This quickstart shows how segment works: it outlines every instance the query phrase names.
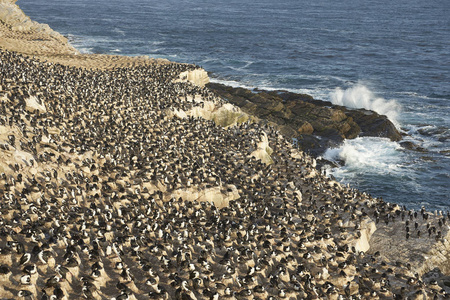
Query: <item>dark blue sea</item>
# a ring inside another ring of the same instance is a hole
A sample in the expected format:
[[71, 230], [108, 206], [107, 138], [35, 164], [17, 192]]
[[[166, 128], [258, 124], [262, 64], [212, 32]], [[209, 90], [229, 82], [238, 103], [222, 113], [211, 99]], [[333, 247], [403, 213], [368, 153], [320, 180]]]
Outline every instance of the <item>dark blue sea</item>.
[[339, 180], [386, 200], [417, 209], [424, 205], [431, 210], [450, 210], [450, 0], [402, 0], [390, 1], [346, 0], [342, 1], [266, 0], [171, 0], [157, 1], [131, 0], [125, 1], [107, 0], [20, 0], [16, 3], [34, 20], [47, 24], [67, 37], [76, 48], [85, 53], [102, 53], [126, 55], [144, 55], [200, 65], [210, 72], [211, 81], [252, 88], [281, 89], [310, 94], [317, 98], [352, 107], [364, 107], [386, 115], [407, 135], [407, 139], [426, 149], [424, 153], [405, 150], [398, 144], [381, 138], [361, 138], [347, 141], [338, 149], [329, 149], [324, 155], [328, 160], [345, 160], [345, 167], [327, 170]]

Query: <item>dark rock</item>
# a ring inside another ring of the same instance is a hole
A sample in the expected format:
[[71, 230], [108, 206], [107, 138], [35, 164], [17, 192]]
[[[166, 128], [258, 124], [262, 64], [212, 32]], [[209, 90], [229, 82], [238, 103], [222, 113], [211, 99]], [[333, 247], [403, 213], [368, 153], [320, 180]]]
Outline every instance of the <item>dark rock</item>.
[[361, 130], [360, 136], [365, 136], [386, 137], [393, 141], [400, 141], [402, 138], [402, 134], [398, 131], [393, 123], [384, 115], [380, 115], [376, 112], [363, 109], [354, 110], [348, 109], [344, 107], [334, 106], [345, 111], [346, 115], [350, 117], [360, 126]]
[[404, 141], [399, 144], [404, 148], [409, 150], [413, 150], [413, 149], [418, 146], [416, 145], [412, 142], [408, 141]]
[[410, 141], [403, 141], [399, 144], [404, 148], [409, 150], [423, 152], [427, 152], [427, 150], [425, 148], [421, 147], [414, 143]]
[[336, 168], [341, 167], [345, 165], [345, 161], [337, 160], [339, 161], [332, 161], [325, 159], [321, 157], [321, 158], [316, 159], [316, 163], [317, 165], [316, 169], [320, 170], [323, 168], [327, 167]]
[[209, 83], [207, 87], [226, 100], [239, 107], [245, 112], [268, 122], [272, 125], [276, 125], [282, 134], [289, 137], [298, 139], [298, 148], [315, 156], [322, 154], [328, 148], [337, 146], [345, 139], [350, 139], [361, 136], [387, 137], [394, 141], [398, 141], [402, 139], [401, 135], [387, 117], [368, 110], [360, 109], [349, 109], [345, 107], [334, 105], [330, 102], [318, 100], [309, 95], [292, 93], [285, 91], [265, 91], [257, 89], [252, 91], [244, 88], [235, 88], [215, 83]]
[[330, 134], [329, 136], [325, 138], [308, 134], [302, 134], [297, 137], [297, 148], [311, 155], [316, 157], [324, 153], [326, 149], [336, 147], [343, 142], [344, 139], [338, 135], [335, 134], [334, 136]]

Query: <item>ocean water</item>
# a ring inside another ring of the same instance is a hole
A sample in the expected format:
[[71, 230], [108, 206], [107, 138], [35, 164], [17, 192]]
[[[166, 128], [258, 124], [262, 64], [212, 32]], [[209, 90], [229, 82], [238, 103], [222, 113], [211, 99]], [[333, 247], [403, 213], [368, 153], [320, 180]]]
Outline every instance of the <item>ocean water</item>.
[[408, 0], [388, 1], [348, 0], [344, 1], [262, 0], [167, 0], [163, 1], [135, 0], [122, 1], [114, 0], [61, 0], [57, 1], [37, 0], [20, 0], [16, 3], [34, 20], [48, 24], [55, 30], [67, 36], [72, 44], [82, 52], [128, 55], [144, 55], [200, 65], [210, 72], [211, 81], [251, 88], [280, 89], [311, 94], [316, 98], [355, 108], [364, 107], [386, 115], [408, 136], [404, 138], [424, 148], [425, 152], [416, 152], [403, 149], [399, 144], [382, 138], [359, 138], [347, 141], [338, 149], [329, 149], [323, 156], [328, 159], [345, 161], [345, 167], [327, 170], [337, 179], [386, 200], [417, 209], [424, 205], [431, 210], [450, 210], [450, 2], [446, 0]]

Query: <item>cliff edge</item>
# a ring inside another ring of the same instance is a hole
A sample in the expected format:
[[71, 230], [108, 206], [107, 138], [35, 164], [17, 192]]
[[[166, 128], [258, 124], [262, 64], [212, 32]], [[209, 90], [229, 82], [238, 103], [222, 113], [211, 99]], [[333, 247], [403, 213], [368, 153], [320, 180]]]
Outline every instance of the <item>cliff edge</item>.
[[51, 29], [47, 24], [43, 24], [33, 21], [15, 4], [16, 0], [0, 0], [0, 46], [11, 50], [30, 55], [43, 55], [79, 54], [79, 52], [69, 44], [67, 39], [59, 33]]

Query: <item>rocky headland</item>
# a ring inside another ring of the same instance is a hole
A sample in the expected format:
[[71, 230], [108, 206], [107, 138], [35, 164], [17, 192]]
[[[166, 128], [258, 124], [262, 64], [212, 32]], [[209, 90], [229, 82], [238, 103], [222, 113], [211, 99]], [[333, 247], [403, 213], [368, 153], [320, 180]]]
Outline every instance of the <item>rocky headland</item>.
[[[103, 55], [80, 55], [55, 33], [29, 20], [12, 1], [2, 0], [0, 7], [0, 299], [247, 299], [445, 299], [450, 288], [448, 243], [450, 215], [444, 212], [412, 211], [335, 182], [317, 171], [315, 159], [292, 145], [292, 134], [333, 136], [337, 140], [376, 131], [386, 137], [398, 139], [389, 122], [366, 111], [355, 112], [327, 104], [321, 104], [307, 96], [285, 93], [251, 92], [239, 91], [243, 99], [231, 100], [229, 95], [211, 88], [206, 72], [197, 66], [153, 59]], [[289, 126], [279, 120], [303, 113], [305, 120]]]
[[241, 108], [244, 112], [257, 117], [263, 121], [277, 127], [285, 137], [295, 139], [299, 149], [315, 156], [322, 154], [326, 149], [340, 145], [346, 139], [352, 139], [359, 136], [385, 137], [393, 141], [401, 141], [402, 135], [388, 118], [373, 111], [362, 109], [349, 109], [342, 106], [334, 105], [330, 102], [313, 99], [310, 95], [281, 91], [250, 90], [242, 88], [235, 88], [216, 83], [209, 83], [207, 87], [231, 103]]

